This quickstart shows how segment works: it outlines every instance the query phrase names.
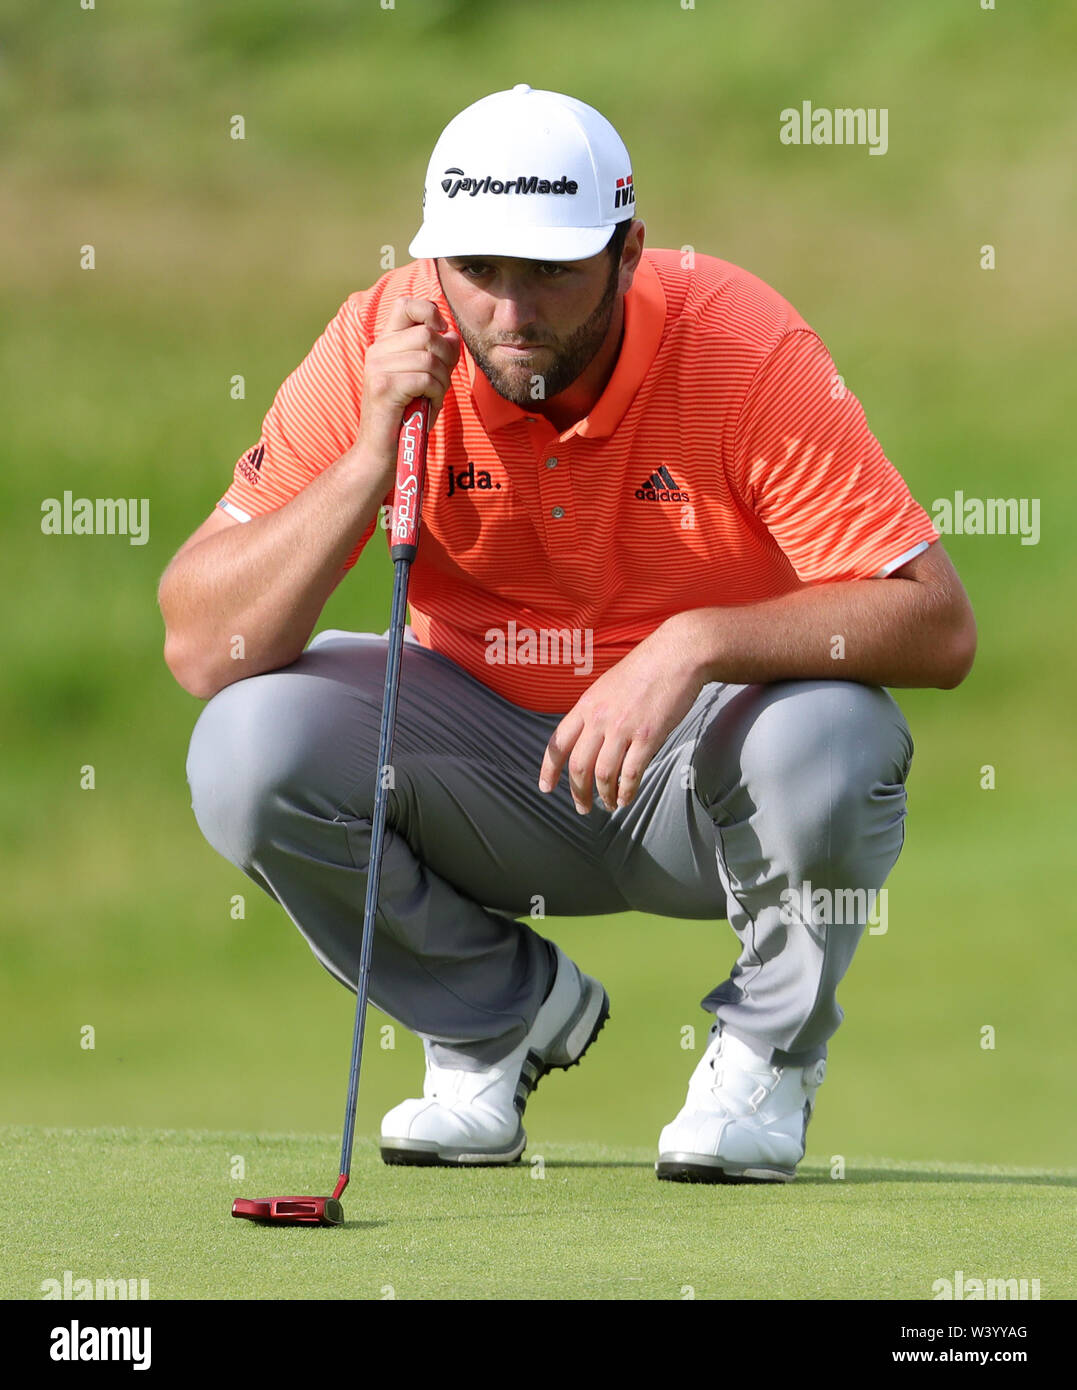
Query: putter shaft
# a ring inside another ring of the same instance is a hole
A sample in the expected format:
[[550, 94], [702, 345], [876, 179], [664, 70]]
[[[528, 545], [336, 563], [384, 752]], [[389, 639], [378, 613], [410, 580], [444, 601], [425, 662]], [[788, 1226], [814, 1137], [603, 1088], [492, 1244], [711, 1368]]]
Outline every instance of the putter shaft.
[[391, 554], [394, 564], [394, 582], [379, 747], [357, 990], [356, 1008], [339, 1177], [332, 1197], [338, 1201], [349, 1181], [363, 1045], [370, 963], [380, 885], [382, 853], [388, 798], [386, 772], [391, 763], [406, 616], [410, 566], [417, 550], [430, 406], [430, 401], [420, 397], [406, 409], [401, 428], [393, 515]]
[[392, 607], [386, 674], [386, 685], [380, 732], [377, 774], [357, 989], [357, 999], [340, 1166], [340, 1177], [332, 1195], [338, 1200], [349, 1180], [364, 1036], [364, 1029], [374, 922], [380, 889], [381, 855], [388, 801], [385, 771], [391, 762], [407, 600], [410, 560], [403, 558], [395, 561]]

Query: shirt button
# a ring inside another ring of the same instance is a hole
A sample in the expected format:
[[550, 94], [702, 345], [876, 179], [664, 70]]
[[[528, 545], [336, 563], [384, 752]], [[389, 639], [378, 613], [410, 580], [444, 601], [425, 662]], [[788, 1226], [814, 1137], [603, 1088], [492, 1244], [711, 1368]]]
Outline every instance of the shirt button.
[[557, 468], [558, 463], [558, 459], [555, 457], [545, 459], [545, 466], [549, 469]]
[[558, 519], [562, 518], [565, 514], [563, 506], [554, 506], [551, 510], [551, 514], [553, 518]]

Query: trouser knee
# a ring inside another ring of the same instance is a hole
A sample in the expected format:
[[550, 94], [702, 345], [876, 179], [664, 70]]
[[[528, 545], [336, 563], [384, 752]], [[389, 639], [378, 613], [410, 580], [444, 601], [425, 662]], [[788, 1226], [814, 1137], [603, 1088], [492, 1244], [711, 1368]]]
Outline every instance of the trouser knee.
[[718, 826], [753, 819], [769, 858], [776, 858], [805, 875], [850, 872], [874, 878], [873, 857], [884, 878], [895, 858], [893, 830], [899, 828], [905, 812], [905, 785], [913, 750], [907, 725], [895, 701], [881, 688], [843, 681], [800, 681], [746, 687], [717, 715], [698, 741], [695, 760], [697, 793]]
[[[292, 671], [279, 671], [249, 678], [224, 688], [203, 709], [191, 737], [186, 767], [195, 817], [204, 836], [218, 852], [241, 867], [249, 866], [285, 815], [297, 813], [332, 818], [355, 771], [355, 761], [347, 757], [348, 722], [339, 717], [344, 694], [332, 681]], [[373, 788], [373, 757], [367, 773]]]

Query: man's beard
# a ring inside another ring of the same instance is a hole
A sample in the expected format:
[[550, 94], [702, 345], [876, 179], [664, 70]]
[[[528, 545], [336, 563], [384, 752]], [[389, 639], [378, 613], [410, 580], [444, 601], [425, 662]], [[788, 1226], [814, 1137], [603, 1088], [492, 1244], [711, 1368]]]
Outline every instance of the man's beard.
[[[499, 394], [516, 405], [526, 408], [536, 401], [555, 397], [575, 382], [595, 357], [604, 341], [612, 319], [619, 278], [619, 265], [614, 264], [600, 302], [588, 318], [564, 339], [552, 338], [547, 330], [527, 330], [512, 336], [483, 340], [462, 325], [454, 310], [454, 317], [464, 343], [479, 367]], [[522, 347], [531, 342], [540, 343], [552, 351], [552, 359], [541, 374], [523, 364], [516, 370], [497, 365], [491, 358], [490, 349], [503, 342]]]

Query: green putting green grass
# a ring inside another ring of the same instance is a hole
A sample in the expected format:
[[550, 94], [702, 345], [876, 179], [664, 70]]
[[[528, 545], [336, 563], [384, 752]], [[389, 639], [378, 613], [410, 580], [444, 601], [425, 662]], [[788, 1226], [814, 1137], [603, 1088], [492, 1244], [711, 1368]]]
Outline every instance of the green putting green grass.
[[0, 1180], [19, 1221], [8, 1221], [0, 1296], [39, 1299], [46, 1280], [146, 1279], [150, 1299], [930, 1299], [937, 1279], [1038, 1278], [1041, 1300], [1077, 1296], [1073, 1233], [1077, 1172], [848, 1158], [842, 1179], [811, 1149], [794, 1184], [715, 1187], [658, 1182], [650, 1149], [557, 1144], [535, 1147], [520, 1164], [497, 1171], [387, 1168], [369, 1139], [357, 1141], [352, 1183], [344, 1199], [346, 1225], [335, 1229], [261, 1226], [229, 1216], [232, 1198], [326, 1192], [338, 1156], [335, 1137], [116, 1129], [51, 1129], [23, 1126], [0, 1129]]

